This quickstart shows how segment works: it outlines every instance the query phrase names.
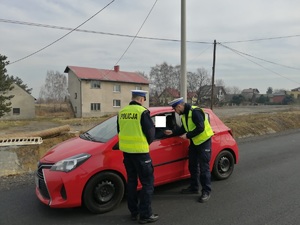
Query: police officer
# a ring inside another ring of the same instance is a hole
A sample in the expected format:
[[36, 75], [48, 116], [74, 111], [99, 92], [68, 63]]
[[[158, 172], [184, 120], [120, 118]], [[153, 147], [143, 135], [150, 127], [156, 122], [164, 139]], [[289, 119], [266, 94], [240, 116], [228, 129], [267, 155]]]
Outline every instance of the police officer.
[[179, 129], [173, 130], [168, 130], [164, 132], [168, 135], [182, 135], [181, 137], [185, 139], [190, 139], [190, 143], [188, 155], [189, 157], [189, 170], [191, 175], [190, 184], [188, 188], [181, 190], [181, 194], [192, 194], [199, 193], [199, 183], [201, 184], [202, 188], [200, 197], [198, 201], [202, 203], [209, 201], [211, 190], [211, 179], [210, 166], [209, 164], [211, 156], [211, 137], [213, 136], [213, 132], [208, 120], [204, 112], [200, 107], [192, 106], [184, 102], [182, 98], [177, 98], [167, 104], [171, 105], [177, 114], [181, 115], [182, 125]]
[[[155, 128], [149, 112], [146, 108], [142, 106], [146, 99], [146, 95], [147, 91], [139, 90], [132, 90], [132, 101], [118, 113], [117, 125], [119, 140], [119, 146], [121, 151], [123, 151], [124, 161], [123, 159], [127, 174], [127, 198], [128, 208], [131, 213], [131, 219], [134, 221], [139, 219], [139, 223], [143, 224], [157, 221], [159, 217], [157, 214], [153, 214], [151, 204], [152, 197], [154, 189], [154, 177], [153, 172], [154, 172], [151, 158], [149, 152], [149, 145], [154, 140], [155, 132]], [[138, 178], [143, 186], [139, 197], [137, 192]]]

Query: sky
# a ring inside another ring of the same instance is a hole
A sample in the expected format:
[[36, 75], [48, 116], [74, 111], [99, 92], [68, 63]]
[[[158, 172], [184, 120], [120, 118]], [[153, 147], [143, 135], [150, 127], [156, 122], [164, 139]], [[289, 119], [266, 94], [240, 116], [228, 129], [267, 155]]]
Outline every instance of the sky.
[[[0, 54], [5, 55], [10, 63], [6, 68], [9, 74], [22, 79], [29, 88], [33, 88], [32, 95], [37, 99], [45, 80], [48, 71], [57, 71], [63, 74], [66, 66], [78, 66], [105, 69], [112, 69], [115, 65], [119, 65], [122, 71], [134, 72], [139, 71], [149, 75], [152, 68], [165, 62], [172, 66], [181, 65], [181, 0], [37, 0], [0, 0]], [[250, 1], [232, 0], [216, 0], [212, 1], [186, 0], [186, 71], [195, 72], [200, 68], [206, 69], [210, 75], [212, 74], [214, 43], [216, 39], [215, 79], [223, 80], [225, 87], [237, 87], [241, 90], [249, 88], [257, 88], [261, 94], [265, 94], [268, 88], [289, 90], [300, 86], [300, 0], [254, 0]]]

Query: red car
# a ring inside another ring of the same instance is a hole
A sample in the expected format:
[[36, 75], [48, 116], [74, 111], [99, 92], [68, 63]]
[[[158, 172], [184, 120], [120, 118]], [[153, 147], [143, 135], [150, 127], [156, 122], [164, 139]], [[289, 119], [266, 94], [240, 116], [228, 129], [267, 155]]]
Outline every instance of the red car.
[[[93, 213], [103, 213], [113, 210], [121, 201], [125, 193], [126, 173], [123, 163], [123, 153], [118, 149], [117, 122], [116, 124], [117, 117], [113, 116], [91, 129], [77, 137], [66, 141], [55, 146], [46, 153], [39, 161], [36, 176], [36, 195], [40, 201], [54, 208], [66, 208], [84, 205]], [[176, 136], [166, 136], [162, 133], [164, 128], [156, 128], [156, 139], [150, 146], [150, 152], [154, 166], [155, 186], [164, 184], [187, 178], [190, 176], [188, 169], [188, 151], [189, 141]], [[214, 178], [220, 180], [228, 178], [233, 173], [234, 166], [238, 161], [238, 146], [232, 135], [231, 130], [209, 109], [203, 109], [209, 118], [214, 134], [212, 138], [212, 155], [210, 165], [211, 171]], [[172, 127], [181, 125], [180, 118], [171, 107], [151, 107], [149, 108], [154, 124], [156, 116], [165, 116], [168, 129], [172, 129]]]

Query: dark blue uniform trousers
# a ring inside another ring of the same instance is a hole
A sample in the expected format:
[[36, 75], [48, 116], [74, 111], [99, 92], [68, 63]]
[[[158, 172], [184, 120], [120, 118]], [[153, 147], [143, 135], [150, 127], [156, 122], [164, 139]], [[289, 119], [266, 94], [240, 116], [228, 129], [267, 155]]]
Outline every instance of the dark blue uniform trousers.
[[[134, 154], [128, 153], [124, 153], [124, 159], [123, 161], [126, 169], [127, 175], [127, 200], [128, 208], [132, 215], [140, 214], [140, 218], [144, 219], [148, 218], [152, 215], [152, 211], [151, 202], [154, 189], [154, 178], [153, 171], [154, 173], [152, 162], [149, 153], [139, 153], [141, 154], [135, 153]], [[138, 197], [137, 184], [138, 186], [138, 178], [142, 184], [142, 188], [140, 192]]]
[[202, 188], [202, 192], [210, 193], [211, 191], [211, 176], [209, 162], [210, 164], [211, 154], [211, 139], [210, 139], [199, 145], [194, 145], [191, 140], [191, 143], [189, 147], [189, 170], [191, 175], [191, 179], [190, 188], [193, 190], [199, 190], [199, 183], [201, 184]]

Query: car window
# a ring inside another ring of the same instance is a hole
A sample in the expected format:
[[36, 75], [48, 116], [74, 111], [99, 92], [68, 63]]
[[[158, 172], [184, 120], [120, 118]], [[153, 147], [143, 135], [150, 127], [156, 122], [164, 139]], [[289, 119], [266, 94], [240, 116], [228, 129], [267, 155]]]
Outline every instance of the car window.
[[151, 117], [151, 118], [154, 123], [154, 125], [157, 118], [158, 117], [165, 117], [165, 120], [166, 122], [164, 127], [156, 127], [155, 130], [155, 139], [159, 139], [171, 137], [169, 136], [164, 134], [164, 131], [168, 129], [171, 130], [175, 129], [177, 125], [176, 126], [176, 122], [175, 113], [171, 113], [171, 112], [169, 113], [159, 114]]
[[116, 135], [117, 135], [117, 116], [114, 116], [110, 118], [99, 124], [86, 132], [90, 136], [91, 140], [98, 142], [106, 142]]

